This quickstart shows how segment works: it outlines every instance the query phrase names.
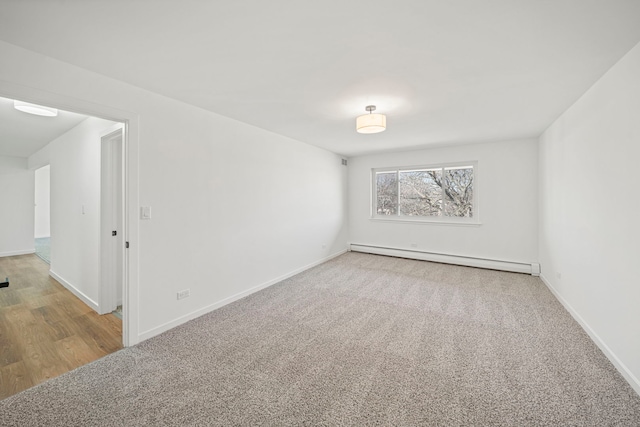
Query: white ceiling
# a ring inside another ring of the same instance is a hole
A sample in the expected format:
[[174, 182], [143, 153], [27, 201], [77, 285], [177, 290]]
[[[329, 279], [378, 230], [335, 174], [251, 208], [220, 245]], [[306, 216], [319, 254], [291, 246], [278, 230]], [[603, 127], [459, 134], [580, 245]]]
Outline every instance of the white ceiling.
[[13, 105], [13, 100], [0, 97], [0, 156], [27, 157], [34, 153], [87, 118], [89, 116], [59, 110], [58, 117], [44, 117], [26, 113], [16, 110]]
[[[1, 3], [0, 39], [201, 107], [345, 155], [422, 146], [537, 136], [640, 40], [640, 0], [387, 0], [259, 1], [143, 0], [47, 1], [26, 0]], [[378, 112], [387, 114], [388, 131], [370, 136], [355, 133], [355, 119], [369, 103], [378, 105]]]

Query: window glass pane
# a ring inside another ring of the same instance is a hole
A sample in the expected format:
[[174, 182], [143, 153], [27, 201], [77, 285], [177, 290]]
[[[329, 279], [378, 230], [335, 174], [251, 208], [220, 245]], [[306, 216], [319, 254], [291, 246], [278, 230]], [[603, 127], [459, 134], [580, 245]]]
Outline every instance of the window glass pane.
[[420, 170], [400, 171], [400, 214], [408, 216], [440, 216], [442, 211], [442, 192], [441, 188], [442, 178], [442, 171], [438, 169], [436, 170]]
[[445, 187], [445, 215], [453, 217], [473, 217], [473, 167], [468, 166], [466, 167], [446, 168], [444, 173]]
[[376, 173], [376, 202], [377, 200], [376, 213], [379, 215], [397, 215], [398, 186], [397, 181], [397, 174], [394, 170], [393, 172], [380, 172]]

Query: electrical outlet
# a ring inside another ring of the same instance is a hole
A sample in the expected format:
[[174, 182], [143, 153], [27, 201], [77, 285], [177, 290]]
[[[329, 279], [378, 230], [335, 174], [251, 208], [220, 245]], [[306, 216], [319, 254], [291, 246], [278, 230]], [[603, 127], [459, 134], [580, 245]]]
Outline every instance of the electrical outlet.
[[190, 296], [190, 289], [185, 289], [187, 290], [179, 291], [177, 294], [177, 299], [180, 300], [186, 298]]

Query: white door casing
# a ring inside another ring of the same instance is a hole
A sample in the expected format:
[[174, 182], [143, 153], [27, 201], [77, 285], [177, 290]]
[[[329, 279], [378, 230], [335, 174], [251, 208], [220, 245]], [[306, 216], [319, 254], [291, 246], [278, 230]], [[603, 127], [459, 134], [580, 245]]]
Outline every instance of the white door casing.
[[104, 131], [101, 137], [101, 199], [100, 254], [100, 279], [99, 310], [100, 314], [111, 313], [123, 300], [124, 264], [124, 221], [123, 198], [124, 191], [123, 184], [123, 125], [119, 124]]

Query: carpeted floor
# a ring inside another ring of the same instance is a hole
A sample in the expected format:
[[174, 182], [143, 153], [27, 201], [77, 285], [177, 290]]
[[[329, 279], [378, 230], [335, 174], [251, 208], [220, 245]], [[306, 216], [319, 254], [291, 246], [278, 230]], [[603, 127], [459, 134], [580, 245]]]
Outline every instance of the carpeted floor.
[[0, 402], [0, 419], [3, 426], [61, 426], [142, 425], [161, 426], [213, 425], [280, 426], [296, 425], [491, 426], [640, 426], [640, 399], [541, 282], [532, 276], [354, 253], [349, 253], [131, 348], [126, 349]]
[[49, 264], [50, 264], [50, 237], [45, 237], [43, 238], [35, 238], [35, 254]]

